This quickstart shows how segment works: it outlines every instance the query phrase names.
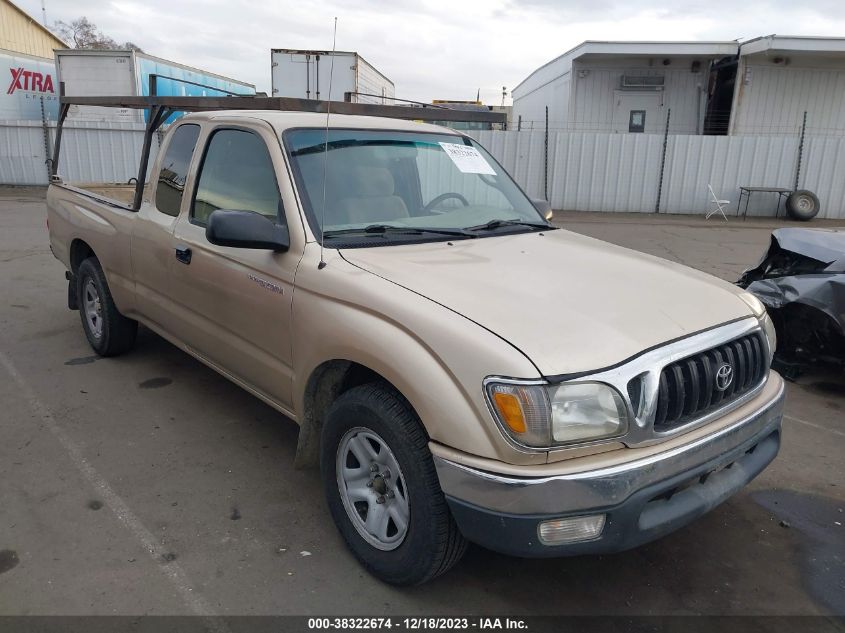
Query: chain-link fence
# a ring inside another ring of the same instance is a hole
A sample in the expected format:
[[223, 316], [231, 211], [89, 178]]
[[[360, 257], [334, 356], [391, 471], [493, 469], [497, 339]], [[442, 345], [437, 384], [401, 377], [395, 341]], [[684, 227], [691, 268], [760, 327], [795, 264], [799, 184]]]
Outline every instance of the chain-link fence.
[[[821, 218], [845, 218], [845, 134], [843, 130], [818, 130], [809, 119], [802, 135], [802, 125], [790, 127], [789, 132], [734, 136], [673, 134], [670, 112], [668, 129], [664, 121], [663, 134], [621, 134], [604, 131], [555, 128], [552, 122], [538, 130], [470, 131], [508, 170], [531, 196], [548, 199], [556, 210], [703, 214], [709, 207], [708, 183], [720, 198], [732, 200], [731, 210], [736, 213], [740, 187], [773, 187], [807, 189], [819, 196]], [[124, 182], [136, 176], [144, 129], [141, 123], [66, 122], [61, 173], [70, 182]], [[47, 185], [47, 148], [52, 149], [55, 123], [0, 121], [0, 184]], [[748, 216], [773, 216], [776, 209], [777, 195], [760, 192], [749, 201]], [[159, 143], [154, 138], [152, 163]]]
[[[575, 126], [556, 126], [553, 120], [531, 130], [522, 120], [522, 129], [470, 133], [501, 162], [531, 196], [548, 199], [556, 210], [704, 214], [710, 207], [708, 184], [712, 186], [718, 197], [732, 200], [731, 211], [738, 213], [740, 187], [773, 187], [811, 190], [819, 197], [821, 218], [845, 218], [845, 131], [814, 128], [811, 120], [802, 120], [791, 126], [760, 126], [760, 133], [731, 136], [680, 134], [673, 131], [671, 115], [669, 110], [661, 133], [615, 133], [606, 129], [579, 129]], [[777, 194], [758, 191], [749, 201], [748, 216], [774, 216], [779, 202]]]

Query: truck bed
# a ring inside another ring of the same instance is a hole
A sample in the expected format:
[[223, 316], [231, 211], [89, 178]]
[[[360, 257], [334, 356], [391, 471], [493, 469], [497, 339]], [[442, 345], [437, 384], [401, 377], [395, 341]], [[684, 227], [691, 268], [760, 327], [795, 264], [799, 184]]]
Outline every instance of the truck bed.
[[[136, 188], [134, 184], [114, 183], [79, 183], [72, 185], [76, 188], [91, 192], [92, 194], [113, 200], [121, 204], [128, 205], [132, 203], [134, 198]], [[149, 189], [148, 182], [144, 187], [146, 196]]]
[[131, 272], [130, 251], [130, 239], [138, 212], [129, 209], [135, 189], [134, 185], [90, 183], [81, 186], [52, 183], [47, 192], [47, 202], [51, 249], [55, 256], [73, 273], [89, 251], [96, 253], [108, 278], [110, 288], [116, 302], [127, 315], [131, 316], [134, 310], [134, 283]]

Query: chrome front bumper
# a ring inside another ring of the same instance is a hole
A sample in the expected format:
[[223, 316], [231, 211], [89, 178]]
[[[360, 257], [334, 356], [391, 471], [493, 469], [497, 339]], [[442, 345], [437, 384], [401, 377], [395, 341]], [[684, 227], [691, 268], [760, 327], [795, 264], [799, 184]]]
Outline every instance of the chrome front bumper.
[[[779, 376], [772, 374], [777, 383], [777, 390], [763, 405], [729, 425], [711, 434], [657, 454], [599, 469], [542, 477], [518, 477], [478, 470], [435, 455], [435, 464], [441, 485], [458, 523], [467, 537], [491, 548], [511, 553], [534, 556], [625, 549], [672, 531], [727, 499], [766, 467], [778, 452], [785, 386]], [[567, 546], [543, 547], [537, 543], [537, 524], [544, 518], [606, 513], [609, 523], [598, 541]], [[696, 477], [701, 481], [689, 486]]]

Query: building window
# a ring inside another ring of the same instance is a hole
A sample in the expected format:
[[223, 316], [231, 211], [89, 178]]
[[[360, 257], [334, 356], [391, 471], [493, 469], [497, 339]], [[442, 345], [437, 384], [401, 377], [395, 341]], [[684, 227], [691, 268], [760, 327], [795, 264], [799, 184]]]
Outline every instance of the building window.
[[634, 133], [644, 133], [646, 110], [631, 110], [629, 118], [629, 132]]

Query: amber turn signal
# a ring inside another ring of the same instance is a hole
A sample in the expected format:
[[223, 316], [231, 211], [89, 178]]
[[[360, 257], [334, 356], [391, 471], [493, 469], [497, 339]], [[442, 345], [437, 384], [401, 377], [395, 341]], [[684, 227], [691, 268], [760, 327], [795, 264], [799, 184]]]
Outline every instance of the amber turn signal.
[[494, 392], [493, 399], [501, 420], [505, 422], [511, 430], [517, 433], [525, 433], [527, 428], [521, 404], [516, 396], [510, 393]]

